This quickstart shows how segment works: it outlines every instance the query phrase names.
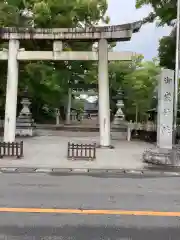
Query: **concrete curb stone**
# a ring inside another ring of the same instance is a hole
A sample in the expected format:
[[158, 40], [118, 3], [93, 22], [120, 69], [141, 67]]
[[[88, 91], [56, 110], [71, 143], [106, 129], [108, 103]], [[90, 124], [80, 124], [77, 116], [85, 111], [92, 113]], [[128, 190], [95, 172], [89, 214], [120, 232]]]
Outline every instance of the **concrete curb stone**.
[[3, 167], [4, 168], [0, 168], [0, 172], [3, 173], [12, 173], [16, 172], [17, 168], [13, 168]]
[[50, 172], [57, 173], [68, 173], [72, 171], [72, 169], [70, 168], [54, 168], [50, 170], [52, 171]]
[[168, 176], [173, 176], [180, 177], [180, 172], [172, 171], [148, 170], [150, 169], [99, 169], [79, 168], [40, 168], [20, 167], [16, 167], [18, 168], [12, 167], [4, 167], [0, 168], [0, 173], [27, 173], [33, 173], [58, 174], [84, 174], [88, 175], [99, 174], [115, 174], [121, 176], [125, 175], [130, 176], [153, 176], [159, 176], [163, 177]]
[[29, 173], [34, 172], [38, 169], [34, 168], [26, 167], [20, 167], [18, 168], [17, 168], [15, 172], [18, 173]]
[[35, 173], [51, 173], [52, 171], [52, 169], [42, 168], [37, 168], [35, 171]]

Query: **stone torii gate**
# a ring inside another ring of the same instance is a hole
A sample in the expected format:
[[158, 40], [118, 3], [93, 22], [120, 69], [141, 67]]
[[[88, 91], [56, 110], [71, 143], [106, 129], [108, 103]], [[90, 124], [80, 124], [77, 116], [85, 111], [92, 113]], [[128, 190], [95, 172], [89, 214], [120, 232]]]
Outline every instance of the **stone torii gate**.
[[[5, 49], [0, 52], [0, 60], [8, 60], [7, 83], [5, 112], [4, 135], [4, 142], [14, 142], [15, 140], [16, 121], [17, 101], [18, 79], [18, 61], [35, 60], [52, 60], [57, 61], [64, 60], [62, 61], [79, 60], [94, 60], [98, 61], [98, 65], [99, 103], [99, 112], [100, 134], [100, 146], [105, 147], [110, 147], [110, 114], [109, 91], [108, 64], [108, 60], [124, 60], [131, 61], [133, 56], [137, 54], [130, 52], [108, 52], [108, 42], [115, 41], [129, 41], [134, 33], [139, 31], [141, 26], [141, 21], [128, 24], [104, 27], [96, 27], [80, 29], [74, 28], [60, 28], [46, 29], [24, 28], [0, 28], [0, 38], [9, 41], [9, 46], [8, 50]], [[98, 42], [98, 52], [83, 52], [85, 51], [73, 52], [63, 51], [63, 41], [67, 40], [76, 41], [91, 41]], [[20, 48], [20, 43], [21, 39], [34, 39], [38, 40], [45, 39], [53, 40], [53, 51], [26, 51]]]

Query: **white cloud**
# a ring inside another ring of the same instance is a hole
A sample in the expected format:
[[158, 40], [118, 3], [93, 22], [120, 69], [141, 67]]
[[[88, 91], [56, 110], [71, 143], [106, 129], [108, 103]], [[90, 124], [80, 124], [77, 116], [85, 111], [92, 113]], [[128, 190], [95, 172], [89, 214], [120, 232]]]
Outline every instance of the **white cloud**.
[[[117, 44], [117, 50], [134, 51], [144, 55], [145, 59], [151, 59], [156, 56], [157, 56], [157, 50], [160, 38], [169, 34], [171, 29], [170, 27], [156, 27], [155, 23], [151, 24], [147, 24], [142, 27], [139, 33], [134, 34], [131, 41], [129, 42], [121, 42]], [[148, 15], [148, 14], [151, 10], [152, 9], [148, 6], [138, 10], [136, 10], [135, 5], [136, 0], [108, 0], [108, 13], [106, 13], [110, 16], [111, 20], [111, 24], [118, 24], [132, 22], [139, 20]]]

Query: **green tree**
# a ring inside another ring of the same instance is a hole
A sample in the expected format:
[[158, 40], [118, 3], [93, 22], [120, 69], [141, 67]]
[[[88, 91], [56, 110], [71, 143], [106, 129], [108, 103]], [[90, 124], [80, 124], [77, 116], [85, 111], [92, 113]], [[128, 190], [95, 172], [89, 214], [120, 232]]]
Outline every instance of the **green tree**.
[[160, 68], [159, 70], [158, 64], [154, 61], [152, 62], [143, 62], [142, 61], [141, 66], [139, 66], [124, 77], [124, 82], [123, 80], [122, 85], [124, 92], [124, 109], [125, 115], [128, 120], [133, 120], [140, 121], [147, 120], [147, 111], [151, 108], [152, 104], [152, 101], [157, 83], [157, 76], [159, 73]]
[[176, 40], [176, 36], [172, 35], [168, 36], [167, 36], [160, 39], [159, 44], [158, 52], [159, 52], [160, 65], [166, 68], [173, 69], [174, 71], [175, 67], [175, 58]]
[[[158, 75], [159, 71], [158, 63], [155, 58], [152, 62], [143, 62], [143, 56], [139, 56], [129, 61], [113, 61], [109, 63], [109, 72], [110, 92], [110, 96], [111, 118], [112, 121], [113, 117], [117, 110], [116, 103], [119, 98], [123, 98], [125, 106], [124, 108], [124, 112], [127, 119], [130, 120], [130, 119], [135, 120], [136, 110], [137, 105], [139, 109], [139, 119], [143, 119], [147, 116], [146, 112], [151, 108], [152, 101], [152, 97], [154, 93], [154, 89], [157, 82], [155, 77]], [[94, 63], [94, 66], [89, 73], [89, 82], [93, 83], [97, 83], [97, 63]]]
[[155, 20], [160, 25], [164, 25], [166, 24], [170, 26], [173, 26], [174, 28], [170, 36], [163, 37], [159, 42], [159, 47], [158, 52], [159, 54], [160, 64], [163, 68], [164, 67], [171, 69], [175, 69], [175, 54], [176, 38], [176, 34], [175, 21], [177, 14], [177, 0], [136, 0], [136, 8], [140, 8], [145, 5], [151, 5], [153, 10], [144, 20], [144, 23], [148, 22], [152, 22]]
[[[68, 0], [70, 1], [62, 0], [10, 0], [4, 1], [0, 0], [0, 27], [7, 27], [11, 26], [22, 27], [26, 26], [29, 27], [46, 27], [53, 28], [76, 27], [83, 28], [87, 26], [91, 26], [96, 24], [100, 21], [108, 22], [109, 19], [104, 17], [107, 9], [107, 0]], [[66, 100], [69, 84], [70, 82], [79, 81], [84, 82], [92, 66], [92, 62], [78, 61], [80, 62], [72, 61], [67, 61], [55, 62], [51, 61], [45, 62], [39, 61], [35, 63], [26, 61], [20, 64], [20, 76], [19, 87], [20, 91], [27, 85], [32, 96], [34, 108], [38, 105], [42, 105], [47, 104], [52, 107], [64, 108]], [[21, 47], [23, 47], [27, 50], [52, 50], [52, 42], [47, 40], [43, 41], [30, 41], [21, 41]], [[81, 43], [68, 41], [63, 46], [63, 50], [67, 51], [72, 50], [90, 50], [92, 46], [92, 43], [82, 42]], [[3, 77], [1, 72], [1, 78], [5, 80], [5, 72]], [[2, 87], [0, 87], [4, 91], [4, 82]], [[4, 68], [4, 64], [0, 65]]]
[[136, 0], [136, 8], [140, 8], [144, 6], [145, 5], [151, 5], [153, 10], [144, 20], [145, 24], [147, 22], [153, 22], [155, 19], [158, 20], [159, 24], [162, 25], [166, 24], [170, 25], [174, 24], [172, 22], [172, 20], [176, 19], [177, 11], [177, 0]]

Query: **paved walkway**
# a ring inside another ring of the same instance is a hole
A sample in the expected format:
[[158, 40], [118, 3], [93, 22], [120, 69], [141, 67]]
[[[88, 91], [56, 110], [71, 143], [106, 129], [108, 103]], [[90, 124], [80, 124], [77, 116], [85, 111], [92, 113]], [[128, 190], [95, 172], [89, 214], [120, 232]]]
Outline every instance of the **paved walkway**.
[[45, 168], [78, 168], [107, 169], [142, 169], [144, 166], [142, 162], [142, 154], [144, 150], [153, 146], [147, 143], [134, 141], [132, 142], [127, 142], [123, 133], [119, 133], [115, 132], [112, 133], [112, 145], [116, 148], [112, 149], [97, 149], [97, 156], [96, 160], [92, 162], [86, 161], [75, 161], [67, 160], [67, 145], [68, 141], [76, 143], [90, 143], [94, 142], [99, 143], [99, 137], [97, 132], [70, 132], [62, 131], [42, 130], [38, 130], [38, 136], [31, 138], [27, 138], [23, 139], [24, 143], [24, 158], [19, 160], [15, 159], [9, 159], [5, 158], [0, 161], [0, 167], [22, 167]]

